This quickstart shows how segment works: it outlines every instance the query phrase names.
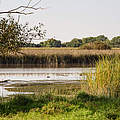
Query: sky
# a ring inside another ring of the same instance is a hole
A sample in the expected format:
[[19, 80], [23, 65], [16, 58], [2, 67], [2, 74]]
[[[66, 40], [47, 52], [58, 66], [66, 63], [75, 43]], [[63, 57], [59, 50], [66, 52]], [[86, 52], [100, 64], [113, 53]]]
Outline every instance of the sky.
[[[60, 40], [63, 42], [69, 41], [73, 39], [74, 38], [80, 38], [93, 36], [104, 35], [111, 39], [116, 36], [120, 36], [120, 9], [119, 4], [120, 6], [120, 0], [42, 0], [42, 1], [39, 6], [46, 8], [46, 9], [35, 12], [35, 14], [31, 15], [24, 16], [24, 15], [21, 16], [20, 21], [22, 23], [28, 22], [31, 26], [39, 23], [40, 22], [44, 24], [47, 31], [46, 38], [50, 38], [54, 37], [55, 39]], [[14, 8], [20, 5], [26, 5], [29, 0], [0, 0], [0, 11], [9, 10], [9, 9]], [[38, 0], [33, 0], [33, 2], [37, 1]]]

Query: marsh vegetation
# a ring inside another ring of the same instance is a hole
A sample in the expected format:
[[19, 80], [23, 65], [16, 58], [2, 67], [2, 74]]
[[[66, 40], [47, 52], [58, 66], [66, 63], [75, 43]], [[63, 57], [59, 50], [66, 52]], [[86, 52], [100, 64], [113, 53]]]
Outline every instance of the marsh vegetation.
[[119, 60], [120, 62], [120, 57], [118, 56], [114, 56], [113, 58], [109, 57], [104, 57], [96, 63], [96, 70], [93, 74], [93, 72], [85, 73], [82, 75], [87, 75], [86, 80], [83, 80], [79, 81], [79, 84], [46, 84], [39, 84], [34, 85], [30, 84], [27, 86], [19, 85], [21, 84], [15, 85], [19, 88], [17, 89], [13, 88], [9, 88], [9, 90], [14, 91], [22, 91], [33, 90], [37, 89], [38, 90], [37, 94], [29, 95], [22, 95], [12, 96], [8, 98], [4, 99], [1, 99], [1, 104], [0, 102], [1, 109], [0, 111], [1, 119], [32, 119], [36, 119], [40, 120], [42, 119], [59, 120], [63, 119], [68, 120], [77, 120], [81, 119], [86, 120], [86, 119], [91, 120], [95, 120], [93, 119], [100, 120], [119, 120], [120, 118], [119, 106], [120, 99], [119, 82], [120, 78], [119, 77], [120, 65]]
[[31, 65], [42, 66], [59, 67], [66, 66], [64, 65], [70, 64], [74, 66], [75, 64], [79, 66], [95, 66], [95, 64], [98, 60], [102, 58], [102, 56], [107, 56], [111, 57], [111, 58], [115, 56], [115, 54], [120, 54], [120, 50], [119, 49], [107, 50], [82, 50], [78, 48], [22, 48], [20, 52], [16, 55], [10, 54], [11, 55], [2, 56], [1, 54], [0, 58], [0, 62], [1, 66], [2, 64], [6, 66], [6, 65], [10, 65], [12, 64], [20, 66], [28, 65], [33, 66]]

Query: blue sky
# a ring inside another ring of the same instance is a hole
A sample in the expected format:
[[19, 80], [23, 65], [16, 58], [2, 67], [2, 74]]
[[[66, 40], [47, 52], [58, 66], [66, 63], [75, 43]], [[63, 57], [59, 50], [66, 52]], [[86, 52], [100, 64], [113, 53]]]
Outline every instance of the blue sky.
[[[110, 38], [111, 39], [112, 37], [120, 35], [120, 9], [119, 4], [120, 6], [120, 0], [42, 0], [41, 5], [42, 7], [46, 7], [48, 9], [38, 11], [33, 15], [25, 16], [21, 16], [21, 23], [29, 22], [31, 24], [29, 25], [34, 25], [38, 23], [38, 22], [42, 22], [45, 26], [47, 30], [47, 37], [54, 37], [59, 40], [63, 41], [69, 41], [74, 38], [80, 38], [92, 36], [95, 36], [103, 34]], [[11, 8], [16, 7], [22, 4], [27, 4], [28, 0], [1, 0], [0, 5], [0, 11], [5, 10], [7, 10]], [[32, 1], [36, 1], [38, 0], [34, 0]]]

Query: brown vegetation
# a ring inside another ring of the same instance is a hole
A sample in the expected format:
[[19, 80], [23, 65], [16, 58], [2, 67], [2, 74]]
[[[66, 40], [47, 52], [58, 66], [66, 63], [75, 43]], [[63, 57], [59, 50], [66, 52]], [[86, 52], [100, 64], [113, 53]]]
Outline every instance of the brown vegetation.
[[100, 59], [105, 56], [114, 57], [116, 53], [117, 54], [120, 54], [120, 50], [86, 50], [82, 50], [78, 48], [23, 48], [25, 49], [21, 49], [20, 53], [15, 55], [0, 56], [0, 65], [3, 65], [7, 67], [10, 65], [15, 65], [23, 67], [26, 67], [23, 65], [25, 65], [29, 66], [34, 65], [38, 67], [62, 67], [67, 65], [78, 66], [94, 66], [96, 62]]
[[105, 50], [82, 50], [78, 48], [23, 48], [22, 47], [21, 52], [27, 55], [70, 55], [74, 56], [87, 55], [107, 55], [105, 54], [109, 55], [116, 54], [120, 54], [120, 49]]
[[110, 50], [112, 48], [110, 46], [105, 43], [98, 41], [93, 42], [87, 43], [80, 47], [83, 49], [87, 49], [90, 50], [92, 49], [95, 50], [93, 49], [98, 50]]

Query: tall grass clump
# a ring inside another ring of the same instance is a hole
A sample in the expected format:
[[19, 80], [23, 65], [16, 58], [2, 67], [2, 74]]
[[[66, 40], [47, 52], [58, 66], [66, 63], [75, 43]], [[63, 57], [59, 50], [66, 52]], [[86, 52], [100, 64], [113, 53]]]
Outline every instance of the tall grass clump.
[[88, 74], [87, 78], [89, 89], [92, 94], [105, 96], [110, 97], [115, 97], [119, 96], [120, 79], [120, 60], [119, 56], [115, 56], [114, 58], [106, 57], [102, 57], [102, 59], [97, 62], [96, 65], [96, 71], [97, 72]]

